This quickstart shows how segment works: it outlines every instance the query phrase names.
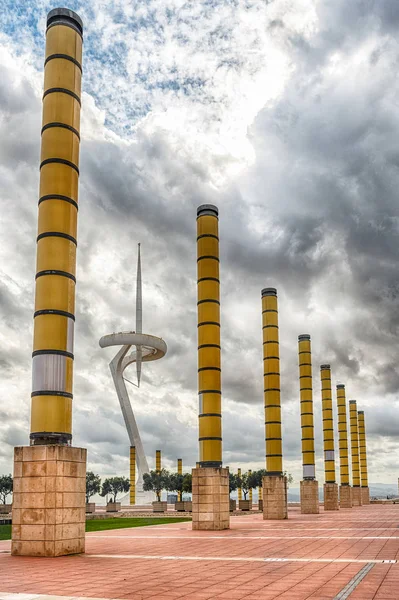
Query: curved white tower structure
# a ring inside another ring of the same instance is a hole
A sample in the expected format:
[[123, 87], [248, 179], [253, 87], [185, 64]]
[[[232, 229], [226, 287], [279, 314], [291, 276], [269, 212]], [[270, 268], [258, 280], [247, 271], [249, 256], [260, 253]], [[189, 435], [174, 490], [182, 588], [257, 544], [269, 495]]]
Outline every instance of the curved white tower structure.
[[138, 244], [138, 253], [137, 285], [136, 294], [136, 331], [115, 333], [104, 336], [99, 341], [100, 347], [121, 346], [120, 350], [109, 364], [129, 437], [130, 445], [135, 448], [138, 478], [136, 484], [136, 504], [145, 504], [151, 502], [154, 498], [152, 492], [143, 492], [143, 473], [149, 472], [149, 468], [138, 428], [125, 383], [124, 372], [129, 365], [136, 362], [137, 386], [140, 386], [142, 362], [157, 360], [161, 358], [166, 354], [167, 348], [166, 343], [160, 338], [142, 333], [142, 298], [140, 244]]

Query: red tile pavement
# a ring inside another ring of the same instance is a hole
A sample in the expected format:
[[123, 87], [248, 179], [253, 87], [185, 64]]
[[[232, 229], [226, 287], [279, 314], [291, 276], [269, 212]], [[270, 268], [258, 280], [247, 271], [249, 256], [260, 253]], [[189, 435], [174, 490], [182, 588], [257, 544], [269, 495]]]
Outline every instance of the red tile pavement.
[[162, 600], [178, 598], [196, 600], [219, 599], [278, 600], [332, 600], [365, 565], [378, 560], [350, 596], [350, 600], [399, 600], [399, 563], [385, 564], [380, 561], [399, 559], [399, 505], [372, 505], [316, 515], [301, 515], [298, 509], [289, 509], [289, 519], [285, 521], [263, 521], [262, 516], [256, 514], [231, 517], [231, 530], [220, 532], [192, 532], [190, 523], [175, 523], [150, 527], [87, 533], [86, 555], [51, 559], [10, 557], [9, 542], [0, 542], [0, 600], [3, 592], [141, 600], [153, 599]]

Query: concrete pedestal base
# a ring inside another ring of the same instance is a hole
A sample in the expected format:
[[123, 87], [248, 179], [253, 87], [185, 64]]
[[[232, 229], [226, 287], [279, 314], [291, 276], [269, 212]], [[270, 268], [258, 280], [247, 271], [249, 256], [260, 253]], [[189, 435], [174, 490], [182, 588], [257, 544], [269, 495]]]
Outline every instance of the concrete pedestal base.
[[362, 499], [361, 488], [359, 487], [355, 487], [355, 485], [352, 489], [352, 505], [353, 507], [362, 505]]
[[325, 483], [324, 486], [324, 511], [331, 510], [339, 510], [338, 489], [338, 484], [334, 483]]
[[352, 508], [352, 490], [351, 486], [347, 485], [346, 486], [344, 485], [345, 486], [340, 486], [339, 491], [340, 504], [340, 508]]
[[87, 453], [86, 449], [61, 446], [34, 446], [30, 447], [15, 447], [14, 464], [12, 535], [11, 554], [16, 555], [53, 557], [81, 553], [85, 551], [86, 496], [86, 457]]
[[368, 487], [362, 487], [361, 490], [361, 497], [362, 505], [369, 505], [370, 503], [370, 492]]
[[263, 485], [263, 520], [267, 519], [280, 520], [288, 518], [287, 499], [287, 478], [282, 476], [265, 476], [262, 481]]
[[315, 480], [304, 480], [300, 482], [300, 492], [301, 510], [301, 514], [319, 514], [319, 497], [318, 482]]
[[225, 468], [208, 468], [198, 467], [192, 470], [192, 530], [220, 530], [229, 529], [230, 520], [229, 507], [229, 471]]

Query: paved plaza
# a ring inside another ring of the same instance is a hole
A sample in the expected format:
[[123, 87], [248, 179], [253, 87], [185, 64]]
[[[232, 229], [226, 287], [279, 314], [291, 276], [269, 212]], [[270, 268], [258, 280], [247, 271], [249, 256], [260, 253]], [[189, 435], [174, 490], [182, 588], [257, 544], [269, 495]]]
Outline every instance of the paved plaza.
[[190, 522], [148, 527], [88, 533], [86, 537], [86, 554], [59, 558], [36, 558], [14, 557], [10, 556], [10, 542], [0, 542], [0, 600], [26, 600], [50, 596], [144, 600], [170, 600], [175, 599], [278, 600], [346, 600], [399, 600], [399, 520], [399, 505], [373, 505], [325, 513], [322, 508], [319, 515], [301, 515], [298, 508], [289, 508], [289, 521], [263, 521], [262, 516], [255, 514], [231, 517], [231, 530], [219, 532], [192, 532]]

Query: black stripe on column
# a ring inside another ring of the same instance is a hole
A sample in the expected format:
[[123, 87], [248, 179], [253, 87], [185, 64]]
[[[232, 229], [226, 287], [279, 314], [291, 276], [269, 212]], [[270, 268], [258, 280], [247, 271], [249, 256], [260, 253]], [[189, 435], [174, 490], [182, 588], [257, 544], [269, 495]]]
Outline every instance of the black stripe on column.
[[61, 350], [46, 349], [42, 350], [37, 350], [32, 352], [32, 358], [36, 356], [43, 355], [47, 355], [51, 354], [58, 355], [66, 356], [66, 357], [74, 359], [74, 355], [72, 353], [65, 351]]
[[48, 95], [54, 93], [64, 93], [71, 96], [81, 105], [81, 100], [77, 94], [70, 90], [66, 88], [58, 87], [54, 87], [56, 88], [50, 88], [46, 90], [45, 91], [43, 95], [43, 99]]
[[73, 57], [69, 55], [60, 53], [56, 53], [51, 55], [50, 55], [45, 59], [44, 66], [46, 66], [48, 62], [54, 59], [64, 59], [69, 61], [76, 65], [80, 70], [82, 73], [82, 67], [80, 63]]
[[41, 390], [43, 391], [36, 391], [31, 393], [31, 397], [40, 396], [60, 396], [68, 398], [73, 399], [73, 395], [72, 393], [57, 391], [45, 390]]
[[56, 275], [66, 277], [70, 279], [76, 283], [76, 280], [75, 276], [70, 273], [64, 271], [58, 270], [45, 270], [37, 272], [35, 278], [37, 279], [38, 277], [50, 275]]
[[73, 205], [78, 211], [78, 205], [76, 201], [69, 197], [64, 195], [54, 194], [51, 194], [40, 197], [38, 204], [40, 205], [43, 201], [50, 200], [60, 200], [65, 201]]
[[77, 239], [72, 236], [68, 234], [60, 232], [44, 232], [40, 234], [39, 234], [37, 238], [37, 242], [42, 239], [48, 237], [60, 237], [68, 240], [72, 242], [76, 245], [77, 245]]
[[63, 128], [68, 130], [74, 133], [78, 138], [80, 141], [80, 134], [78, 130], [71, 126], [67, 124], [59, 122], [51, 122], [49, 123], [48, 123], [42, 127], [41, 133], [42, 135], [45, 130], [52, 128]]
[[34, 312], [34, 318], [38, 316], [49, 314], [53, 314], [66, 317], [71, 319], [75, 322], [75, 317], [73, 314], [66, 311], [59, 310], [55, 309], [42, 309], [44, 310], [39, 310]]
[[72, 162], [65, 159], [59, 158], [50, 158], [43, 160], [40, 164], [40, 169], [44, 166], [50, 164], [62, 164], [70, 167], [74, 169], [78, 174], [79, 176], [79, 169], [77, 165], [76, 165]]

